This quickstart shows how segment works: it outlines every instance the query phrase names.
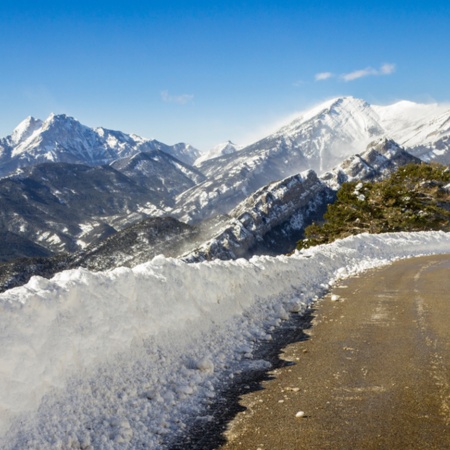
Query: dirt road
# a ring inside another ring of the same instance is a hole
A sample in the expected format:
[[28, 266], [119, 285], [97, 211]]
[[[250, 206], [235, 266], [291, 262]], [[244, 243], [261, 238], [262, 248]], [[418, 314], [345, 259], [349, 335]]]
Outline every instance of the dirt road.
[[[285, 348], [284, 359], [294, 361], [295, 365], [276, 370], [276, 379], [264, 383], [264, 390], [253, 392], [243, 397], [241, 404], [246, 407], [229, 426], [227, 434], [228, 442], [221, 449], [232, 450], [361, 449], [450, 449], [450, 255], [405, 260], [347, 281], [318, 304], [313, 326], [308, 332], [310, 339]], [[295, 417], [301, 411], [305, 413], [303, 417]]]

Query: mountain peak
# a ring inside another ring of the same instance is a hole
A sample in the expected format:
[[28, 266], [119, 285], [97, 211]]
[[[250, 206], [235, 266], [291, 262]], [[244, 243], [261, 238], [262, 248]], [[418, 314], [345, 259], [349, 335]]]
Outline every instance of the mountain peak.
[[43, 123], [42, 121], [31, 116], [29, 116], [19, 124], [14, 130], [11, 136], [11, 141], [16, 145], [24, 141], [30, 137], [34, 132], [41, 128]]
[[317, 110], [321, 107], [324, 112], [333, 112], [340, 111], [344, 109], [349, 110], [360, 110], [370, 108], [370, 106], [365, 100], [357, 98], [350, 96], [344, 96], [342, 97], [338, 97], [326, 102], [318, 107]]
[[243, 148], [235, 144], [230, 140], [224, 142], [217, 145], [207, 152], [202, 155], [195, 161], [195, 165], [197, 166], [210, 159], [234, 153]]
[[365, 101], [351, 96], [342, 96], [333, 98], [320, 103], [313, 107], [297, 114], [284, 126], [279, 130], [278, 134], [283, 134], [290, 129], [292, 129], [312, 120], [323, 119], [327, 116], [332, 115], [339, 115], [345, 111], [352, 114], [364, 111], [370, 109], [370, 105]]
[[58, 123], [58, 124], [66, 122], [74, 122], [79, 123], [78, 120], [72, 117], [62, 113], [63, 114], [56, 114], [52, 112], [45, 121], [44, 123], [49, 124], [54, 123]]

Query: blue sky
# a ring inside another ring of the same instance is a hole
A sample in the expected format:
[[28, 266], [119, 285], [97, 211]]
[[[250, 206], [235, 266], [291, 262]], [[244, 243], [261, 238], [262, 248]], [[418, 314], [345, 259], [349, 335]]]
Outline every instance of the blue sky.
[[1, 0], [0, 5], [0, 136], [7, 136], [21, 120], [30, 115], [44, 119], [52, 112], [69, 114], [89, 126], [102, 126], [156, 139], [169, 144], [184, 141], [204, 150], [229, 139], [239, 144], [248, 143], [265, 134], [284, 118], [331, 97], [347, 95], [363, 98], [370, 103], [386, 104], [401, 99], [425, 102], [450, 102], [450, 2], [429, 0], [351, 1], [230, 0], [224, 1], [133, 1], [41, 1]]

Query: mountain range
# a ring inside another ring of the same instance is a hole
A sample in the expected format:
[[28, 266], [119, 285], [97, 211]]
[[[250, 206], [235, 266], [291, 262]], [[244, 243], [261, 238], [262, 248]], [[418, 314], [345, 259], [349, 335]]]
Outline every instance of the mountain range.
[[230, 142], [221, 144], [204, 155], [188, 144], [167, 145], [160, 142], [101, 128], [90, 128], [65, 115], [52, 115], [44, 121], [29, 116], [10, 135], [0, 140], [0, 234], [2, 241], [0, 260], [6, 263], [20, 257], [45, 258], [56, 255], [61, 269], [61, 255], [66, 254], [64, 267], [82, 265], [102, 269], [121, 264], [133, 265], [162, 253], [192, 261], [217, 258], [227, 259], [263, 253], [274, 254], [291, 250], [307, 225], [321, 216], [343, 181], [383, 177], [400, 165], [417, 160], [450, 163], [450, 106], [437, 104], [426, 105], [403, 101], [387, 106], [375, 106], [357, 98], [343, 97], [328, 101], [297, 116], [279, 130], [248, 146], [241, 148]]
[[94, 165], [108, 164], [117, 159], [132, 156], [138, 153], [158, 150], [167, 153], [188, 164], [192, 164], [200, 155], [199, 151], [188, 145], [182, 143], [170, 146], [155, 140], [150, 140], [116, 131], [109, 130], [100, 127], [93, 129], [83, 125], [73, 118], [63, 114], [59, 115], [52, 114], [44, 121], [32, 117], [28, 117], [18, 125], [11, 135], [0, 140], [0, 176], [4, 176], [20, 168], [45, 162], [61, 162]]

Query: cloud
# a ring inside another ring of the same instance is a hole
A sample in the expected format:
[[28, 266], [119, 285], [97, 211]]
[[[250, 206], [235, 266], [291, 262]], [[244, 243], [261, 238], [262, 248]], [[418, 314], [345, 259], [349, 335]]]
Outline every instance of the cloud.
[[388, 75], [394, 73], [396, 68], [395, 64], [391, 64], [387, 63], [388, 64], [383, 64], [380, 69], [380, 74], [384, 75]]
[[334, 77], [334, 74], [330, 72], [320, 72], [322, 73], [317, 73], [315, 76], [315, 80], [317, 81], [321, 81], [326, 80], [330, 78]]
[[355, 71], [341, 75], [340, 78], [346, 82], [369, 76], [389, 75], [395, 72], [395, 64], [389, 64], [387, 63], [382, 65], [379, 69], [375, 69], [371, 67]]
[[373, 75], [377, 75], [378, 71], [374, 69], [370, 67], [368, 68], [355, 71], [345, 74], [341, 75], [341, 78], [345, 81], [351, 81], [368, 76]]
[[304, 85], [306, 83], [302, 80], [298, 80], [292, 83], [294, 84], [291, 84], [295, 87], [299, 87]]
[[177, 104], [184, 105], [190, 102], [194, 99], [194, 95], [189, 94], [175, 95], [170, 95], [168, 90], [162, 90], [160, 94], [163, 101], [167, 103], [175, 103]]

